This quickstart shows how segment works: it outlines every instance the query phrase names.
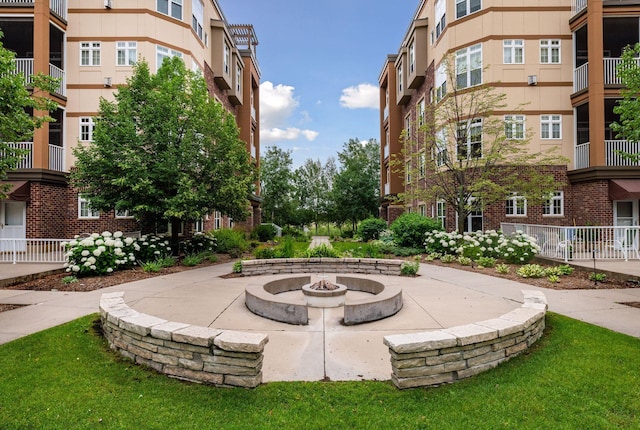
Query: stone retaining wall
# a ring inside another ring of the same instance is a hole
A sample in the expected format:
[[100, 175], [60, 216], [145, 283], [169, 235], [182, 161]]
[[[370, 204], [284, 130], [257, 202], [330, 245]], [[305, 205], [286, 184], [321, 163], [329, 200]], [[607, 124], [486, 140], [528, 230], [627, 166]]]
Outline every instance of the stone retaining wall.
[[246, 387], [252, 388], [262, 383], [262, 367], [264, 346], [268, 341], [268, 336], [264, 334], [217, 330], [210, 328], [169, 321], [138, 312], [125, 305], [123, 292], [103, 294], [100, 301], [100, 309], [103, 331], [112, 348], [136, 363], [148, 366], [159, 372], [179, 379], [222, 386]]
[[405, 261], [399, 260], [384, 259], [350, 258], [291, 258], [287, 259], [272, 259], [246, 260], [242, 261], [242, 274], [246, 276], [250, 276], [293, 273], [316, 273], [320, 272], [331, 273], [338, 273], [343, 272], [350, 273], [387, 275], [396, 276], [400, 275], [402, 265]]
[[389, 347], [392, 367], [392, 380], [398, 388], [409, 388], [423, 386], [434, 386], [455, 381], [472, 376], [492, 368], [524, 351], [540, 338], [544, 332], [547, 303], [544, 294], [538, 291], [523, 291], [524, 303], [521, 307], [497, 318], [466, 325], [428, 332], [385, 336], [384, 343]]

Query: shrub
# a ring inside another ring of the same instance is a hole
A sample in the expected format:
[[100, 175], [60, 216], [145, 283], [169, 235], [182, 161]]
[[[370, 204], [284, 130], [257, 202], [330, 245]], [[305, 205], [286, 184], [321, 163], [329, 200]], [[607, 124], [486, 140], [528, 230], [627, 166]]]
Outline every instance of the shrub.
[[517, 231], [514, 235], [502, 237], [499, 242], [497, 250], [499, 257], [512, 264], [525, 264], [532, 260], [539, 251], [536, 239], [521, 232], [522, 231]]
[[457, 259], [460, 264], [464, 266], [469, 266], [471, 265], [473, 260], [471, 258], [463, 256], [459, 256], [458, 259]]
[[393, 232], [396, 244], [400, 246], [417, 248], [424, 246], [425, 233], [437, 230], [442, 230], [440, 221], [431, 218], [425, 217], [417, 213], [404, 213], [393, 222], [390, 227]]
[[254, 233], [257, 237], [260, 242], [265, 242], [273, 240], [276, 237], [277, 231], [273, 224], [261, 224], [254, 229]]
[[604, 273], [594, 273], [596, 272], [589, 274], [589, 279], [590, 281], [599, 282], [605, 282], [607, 277], [608, 276]]
[[368, 218], [361, 222], [358, 228], [358, 232], [361, 237], [363, 241], [367, 242], [371, 240], [375, 240], [379, 239], [380, 233], [387, 229], [387, 222], [379, 218]]
[[111, 233], [106, 231], [101, 234], [95, 233], [85, 239], [77, 237], [64, 245], [66, 250], [65, 256], [67, 260], [65, 263], [66, 271], [77, 277], [107, 274], [124, 267], [133, 266], [138, 258], [136, 254], [141, 248], [134, 238], [123, 238], [122, 232]]
[[169, 241], [165, 238], [157, 235], [150, 234], [148, 235], [144, 235], [133, 244], [135, 250], [136, 260], [143, 261], [153, 261], [171, 255], [171, 249], [169, 245]]
[[344, 252], [344, 257], [361, 258], [378, 258], [383, 256], [382, 252], [381, 252], [379, 247], [374, 243], [367, 243], [356, 248], [350, 249]]
[[457, 258], [453, 255], [449, 254], [445, 254], [440, 258], [441, 262], [446, 263], [451, 263], [455, 261], [456, 259]]
[[390, 252], [388, 252], [394, 255], [394, 256], [403, 257], [413, 256], [422, 254], [425, 251], [421, 248], [419, 248], [403, 247], [394, 246], [390, 248]]
[[420, 266], [418, 262], [403, 262], [401, 266], [401, 269], [400, 274], [403, 276], [414, 276], [416, 275], [418, 271]]
[[240, 259], [233, 264], [232, 269], [233, 273], [241, 273], [242, 271], [243, 265], [242, 267], [242, 262]]
[[501, 264], [503, 263], [496, 265], [495, 268], [496, 272], [501, 274], [505, 274], [509, 273], [510, 269], [510, 267], [506, 264]]
[[529, 264], [521, 266], [517, 271], [518, 276], [525, 278], [540, 278], [546, 276], [547, 274], [546, 270], [541, 266], [537, 264]]
[[192, 267], [190, 266], [195, 266], [201, 263], [202, 262], [202, 258], [200, 255], [196, 254], [189, 254], [184, 257], [182, 263], [185, 266]]
[[209, 234], [199, 233], [195, 233], [193, 237], [185, 241], [181, 242], [180, 247], [182, 251], [186, 254], [198, 254], [204, 252], [210, 252], [212, 253], [216, 251], [217, 243], [216, 238]]
[[449, 233], [442, 231], [435, 230], [425, 233], [424, 245], [427, 253], [437, 253], [443, 255], [453, 255], [457, 253], [464, 236], [456, 232]]
[[557, 275], [549, 275], [547, 279], [552, 283], [559, 283], [560, 281], [560, 277]]
[[162, 268], [162, 264], [158, 261], [151, 261], [147, 262], [140, 262], [140, 264], [144, 272], [150, 272], [154, 273], [160, 271]]
[[492, 268], [494, 267], [496, 263], [496, 259], [492, 257], [481, 257], [476, 261], [479, 267], [488, 268]]
[[160, 263], [161, 267], [165, 268], [174, 266], [176, 263], [176, 258], [172, 256], [170, 256], [160, 259], [156, 260]]
[[290, 236], [286, 236], [276, 250], [276, 258], [293, 258], [295, 255], [295, 241], [294, 237]]
[[70, 275], [62, 278], [62, 283], [66, 285], [79, 282], [77, 278], [74, 276]]
[[308, 258], [323, 257], [336, 258], [340, 258], [340, 253], [332, 247], [323, 244], [320, 245], [313, 248], [306, 249], [304, 257]]
[[262, 246], [259, 246], [253, 251], [253, 255], [258, 259], [270, 259], [275, 258], [276, 252], [274, 247], [266, 245]]
[[349, 230], [340, 231], [340, 237], [344, 239], [350, 239], [354, 237], [354, 231], [349, 229]]
[[249, 248], [244, 232], [232, 229], [221, 229], [219, 230], [215, 230], [212, 234], [215, 238], [217, 242], [217, 252], [222, 253], [226, 253], [236, 258]]
[[574, 272], [575, 268], [569, 265], [563, 264], [565, 265], [562, 265], [556, 266], [558, 271], [559, 271], [560, 275], [570, 275]]

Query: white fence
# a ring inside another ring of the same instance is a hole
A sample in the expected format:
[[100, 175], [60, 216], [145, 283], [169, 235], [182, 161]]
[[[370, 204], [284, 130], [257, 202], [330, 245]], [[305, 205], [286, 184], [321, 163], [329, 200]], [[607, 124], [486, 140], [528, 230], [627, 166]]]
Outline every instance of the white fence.
[[66, 261], [64, 256], [65, 251], [62, 245], [63, 239], [0, 239], [0, 263], [5, 263], [9, 262], [14, 264], [19, 263], [63, 263]]
[[636, 226], [606, 226], [602, 227], [570, 226], [566, 227], [509, 223], [501, 223], [501, 229], [506, 234], [512, 234], [519, 230], [530, 236], [536, 238], [541, 249], [540, 256], [550, 258], [567, 260], [604, 259], [622, 259], [626, 261], [630, 259], [640, 259], [639, 247], [640, 227]]

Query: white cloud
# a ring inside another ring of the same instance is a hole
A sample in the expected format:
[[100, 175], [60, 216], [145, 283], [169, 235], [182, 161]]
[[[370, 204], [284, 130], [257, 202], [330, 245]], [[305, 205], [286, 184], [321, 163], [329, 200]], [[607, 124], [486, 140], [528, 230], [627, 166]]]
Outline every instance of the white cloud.
[[[309, 130], [305, 130], [289, 126], [290, 119], [295, 112], [299, 104], [298, 100], [294, 97], [294, 87], [280, 84], [276, 85], [269, 81], [260, 84], [260, 105], [261, 141], [265, 142], [269, 142], [281, 140], [294, 140], [303, 137], [312, 142], [319, 134], [317, 131]], [[301, 114], [304, 122], [311, 121], [307, 111], [302, 111]]]
[[342, 94], [340, 98], [340, 103], [342, 107], [353, 109], [365, 108], [374, 109], [379, 109], [379, 88], [371, 84], [364, 83], [356, 86], [349, 87], [342, 90]]

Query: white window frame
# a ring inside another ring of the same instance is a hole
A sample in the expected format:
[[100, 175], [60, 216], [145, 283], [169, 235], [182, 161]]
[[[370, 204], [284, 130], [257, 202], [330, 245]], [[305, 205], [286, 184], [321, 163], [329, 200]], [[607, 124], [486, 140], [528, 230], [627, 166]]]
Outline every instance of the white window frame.
[[481, 85], [483, 80], [482, 65], [482, 43], [477, 44], [461, 49], [456, 52], [456, 87], [461, 89]]
[[443, 61], [438, 67], [436, 71], [435, 81], [436, 89], [436, 102], [440, 101], [445, 97], [447, 92], [446, 86], [447, 80], [446, 65]]
[[503, 64], [525, 64], [525, 59], [524, 40], [520, 39], [507, 39], [503, 41]]
[[[459, 135], [456, 136], [456, 148], [458, 159], [482, 158], [482, 133], [483, 121], [480, 117], [472, 120], [460, 122], [455, 132], [459, 133], [462, 129], [465, 134], [463, 141]], [[464, 151], [461, 151], [461, 146], [464, 145]], [[461, 152], [465, 155], [461, 157]], [[479, 151], [476, 149], [479, 145]]]
[[218, 230], [222, 228], [222, 216], [220, 211], [214, 211], [214, 230]]
[[93, 135], [95, 127], [94, 117], [79, 117], [79, 140], [82, 142], [89, 142], [93, 141]]
[[401, 62], [397, 67], [396, 69], [397, 77], [397, 84], [398, 94], [402, 94], [404, 89], [404, 85], [403, 66]]
[[435, 11], [435, 23], [436, 21], [435, 30], [435, 40], [439, 39], [439, 38], [446, 28], [447, 23], [446, 22], [446, 0], [436, 0], [434, 5]]
[[418, 205], [419, 212], [421, 216], [426, 217], [426, 205], [423, 203]]
[[224, 43], [223, 62], [224, 71], [225, 75], [230, 75], [231, 61], [231, 49], [229, 44], [225, 39]]
[[[482, 9], [482, 4], [481, 0], [456, 0], [455, 4], [456, 12], [456, 19], [459, 19], [476, 12]], [[464, 10], [459, 7], [463, 4]]]
[[525, 115], [504, 115], [505, 129], [505, 135], [508, 139], [521, 140], [525, 139]]
[[405, 116], [405, 124], [406, 138], [411, 140], [412, 136], [411, 117], [410, 113]]
[[166, 47], [161, 45], [156, 45], [156, 70], [158, 70], [162, 65], [164, 58], [169, 58], [176, 57], [183, 58], [183, 53]]
[[193, 226], [194, 232], [198, 232], [199, 233], [204, 232], [204, 230], [205, 218], [201, 218], [196, 220], [195, 219]]
[[239, 61], [237, 62], [236, 63], [236, 95], [240, 96], [242, 93], [242, 79], [243, 69], [242, 65]]
[[526, 197], [514, 193], [511, 197], [507, 198], [505, 202], [505, 215], [508, 217], [527, 217], [527, 201]]
[[436, 203], [436, 219], [440, 220], [441, 225], [443, 229], [446, 228], [446, 202], [443, 200], [438, 200]]
[[[182, 20], [183, 12], [183, 0], [156, 0], [156, 8], [159, 13], [169, 16], [178, 20]], [[164, 5], [165, 7], [160, 7]], [[166, 12], [164, 9], [166, 8]]]
[[114, 212], [116, 220], [117, 219], [130, 219], [134, 218], [133, 216], [129, 214], [129, 210], [117, 210], [117, 208]]
[[424, 152], [420, 152], [418, 157], [419, 169], [418, 167], [419, 175], [421, 179], [425, 177], [426, 171], [426, 153]]
[[409, 46], [408, 54], [409, 62], [409, 72], [411, 75], [415, 72], [416, 66], [415, 44], [415, 40], [412, 40]]
[[202, 0], [192, 0], [192, 28], [201, 40], [203, 39], [204, 17], [204, 5]]
[[416, 109], [417, 110], [418, 124], [419, 128], [425, 124], [425, 114], [426, 106], [424, 96], [418, 103]]
[[133, 66], [137, 61], [137, 42], [133, 41], [117, 41], [116, 44], [116, 66]]
[[434, 147], [434, 159], [436, 166], [440, 167], [446, 164], [447, 158], [447, 139], [445, 129], [442, 129], [436, 133], [436, 141]]
[[556, 191], [551, 194], [550, 198], [545, 201], [543, 205], [543, 216], [548, 217], [559, 217], [564, 216], [564, 195], [563, 191]]
[[100, 216], [100, 212], [95, 210], [91, 209], [89, 200], [79, 195], [78, 198], [78, 219], [98, 219]]
[[540, 116], [540, 138], [544, 140], [555, 140], [562, 139], [562, 115], [556, 114], [545, 114]]
[[544, 39], [540, 41], [540, 64], [561, 64], [561, 43], [560, 39]]
[[101, 42], [91, 41], [93, 42], [80, 42], [80, 66], [90, 66], [95, 67], [101, 65]]
[[407, 161], [405, 164], [405, 183], [407, 184], [411, 184], [412, 180], [412, 176], [411, 171], [412, 168], [411, 161]]

